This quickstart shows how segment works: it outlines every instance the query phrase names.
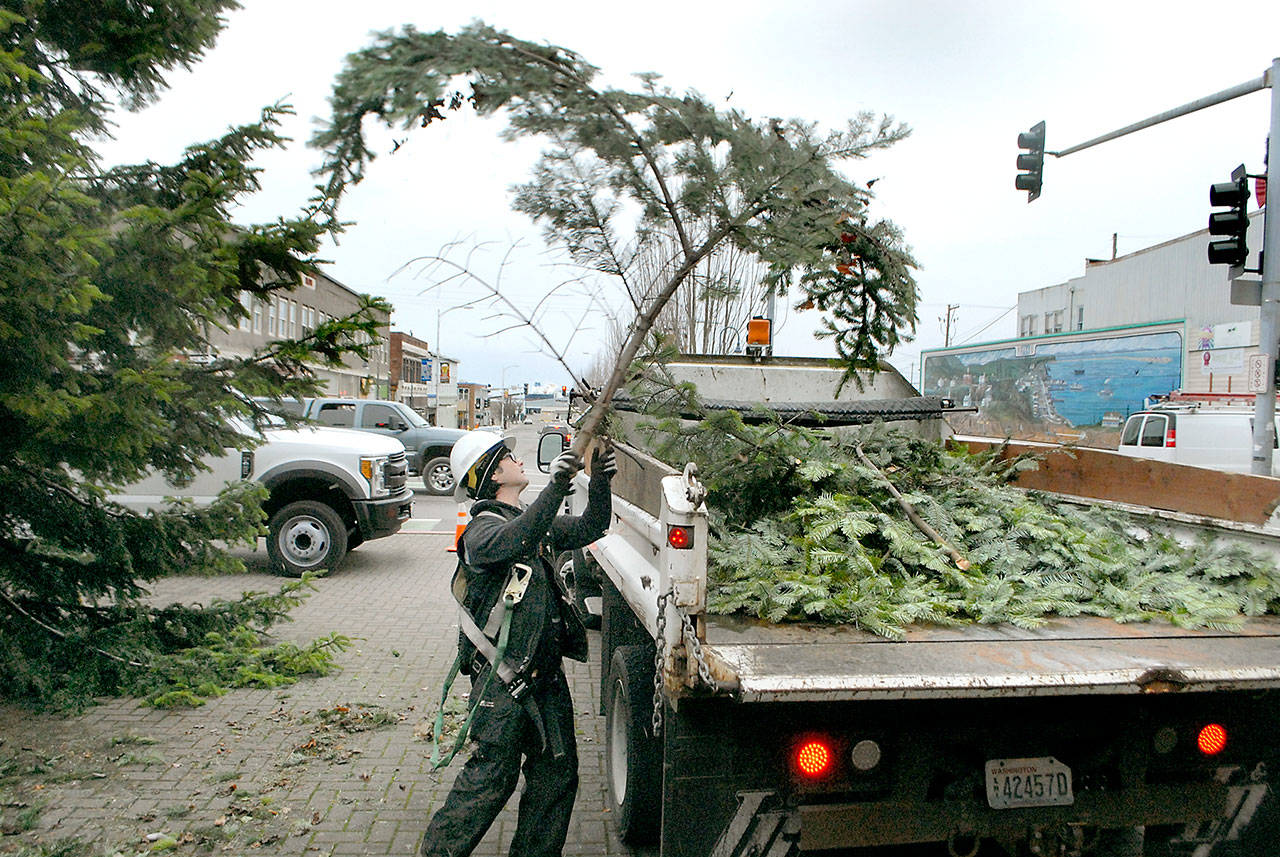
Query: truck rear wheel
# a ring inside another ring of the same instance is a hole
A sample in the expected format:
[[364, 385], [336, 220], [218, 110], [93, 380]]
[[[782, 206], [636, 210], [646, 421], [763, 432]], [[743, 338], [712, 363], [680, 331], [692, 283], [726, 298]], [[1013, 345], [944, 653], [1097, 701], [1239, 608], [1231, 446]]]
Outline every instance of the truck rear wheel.
[[268, 525], [268, 554], [275, 567], [290, 576], [301, 576], [304, 572], [336, 568], [347, 552], [347, 529], [340, 516], [328, 505], [315, 501], [304, 500], [291, 503], [283, 507], [272, 516]]
[[623, 841], [633, 845], [651, 844], [656, 841], [660, 823], [661, 791], [661, 754], [659, 740], [653, 733], [653, 655], [645, 646], [624, 646], [615, 650], [611, 661], [609, 693], [605, 706], [609, 797], [613, 816]]
[[422, 474], [424, 486], [428, 493], [435, 495], [450, 495], [454, 492], [455, 482], [448, 456], [441, 456], [429, 460], [423, 468]]

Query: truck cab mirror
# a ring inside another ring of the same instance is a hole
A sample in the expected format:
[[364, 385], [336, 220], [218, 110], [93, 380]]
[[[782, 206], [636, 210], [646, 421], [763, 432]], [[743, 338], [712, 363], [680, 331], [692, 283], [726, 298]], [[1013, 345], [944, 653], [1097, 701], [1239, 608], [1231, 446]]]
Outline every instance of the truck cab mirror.
[[566, 435], [557, 431], [550, 431], [540, 436], [537, 452], [537, 461], [539, 470], [544, 473], [550, 473], [550, 463], [563, 452], [569, 445]]

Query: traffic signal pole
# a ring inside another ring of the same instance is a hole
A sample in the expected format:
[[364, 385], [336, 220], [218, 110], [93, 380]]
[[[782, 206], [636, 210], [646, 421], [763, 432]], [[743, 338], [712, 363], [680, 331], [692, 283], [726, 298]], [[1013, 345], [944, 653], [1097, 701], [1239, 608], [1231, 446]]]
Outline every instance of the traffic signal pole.
[[[1264, 214], [1264, 234], [1262, 258], [1259, 346], [1266, 356], [1264, 390], [1256, 394], [1251, 473], [1271, 476], [1273, 451], [1275, 444], [1276, 367], [1280, 346], [1280, 216], [1273, 216], [1275, 205], [1266, 204]], [[1267, 189], [1269, 193], [1280, 186], [1276, 173], [1280, 158], [1280, 57], [1273, 61], [1268, 77], [1271, 89], [1271, 118], [1267, 157]]]
[[[1266, 355], [1265, 389], [1256, 394], [1253, 433], [1252, 474], [1270, 475], [1275, 441], [1276, 370], [1280, 347], [1280, 216], [1272, 217], [1273, 205], [1267, 205], [1264, 214], [1264, 236], [1261, 271], [1261, 292], [1259, 350]], [[1044, 154], [1060, 158], [1181, 116], [1267, 88], [1271, 89], [1270, 135], [1268, 139], [1267, 182], [1270, 195], [1280, 195], [1280, 179], [1277, 175], [1277, 167], [1280, 163], [1280, 57], [1262, 76], [1073, 146], [1056, 151], [1045, 150]]]
[[1257, 78], [1148, 118], [1076, 145], [1057, 151], [1045, 152], [1057, 158], [1063, 157], [1153, 126], [1251, 93], [1270, 86], [1275, 64], [1274, 59], [1272, 70]]

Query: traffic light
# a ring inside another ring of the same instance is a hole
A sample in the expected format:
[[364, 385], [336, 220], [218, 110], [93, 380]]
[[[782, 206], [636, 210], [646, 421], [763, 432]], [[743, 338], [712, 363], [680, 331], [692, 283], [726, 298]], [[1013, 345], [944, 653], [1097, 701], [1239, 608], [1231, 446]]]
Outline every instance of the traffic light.
[[1225, 264], [1241, 268], [1245, 263], [1248, 253], [1246, 238], [1248, 226], [1247, 203], [1250, 195], [1245, 167], [1241, 164], [1232, 173], [1232, 181], [1212, 184], [1210, 190], [1210, 204], [1215, 207], [1226, 206], [1228, 210], [1211, 212], [1209, 220], [1209, 234], [1217, 236], [1227, 236], [1222, 240], [1210, 241], [1208, 247], [1208, 259], [1211, 264]]
[[1034, 201], [1041, 193], [1046, 129], [1045, 122], [1041, 121], [1026, 132], [1018, 133], [1018, 144], [1020, 148], [1026, 150], [1017, 156], [1017, 167], [1020, 171], [1015, 180], [1015, 188], [1028, 191], [1028, 202]]

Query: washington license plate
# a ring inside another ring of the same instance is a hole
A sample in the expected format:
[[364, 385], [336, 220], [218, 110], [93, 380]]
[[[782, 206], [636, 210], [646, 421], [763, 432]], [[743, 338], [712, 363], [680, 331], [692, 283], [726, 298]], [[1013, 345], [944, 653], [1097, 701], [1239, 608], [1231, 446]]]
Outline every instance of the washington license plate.
[[985, 765], [987, 798], [990, 807], [997, 809], [1066, 805], [1074, 804], [1071, 770], [1068, 766], [1051, 757], [1024, 758], [988, 760]]

